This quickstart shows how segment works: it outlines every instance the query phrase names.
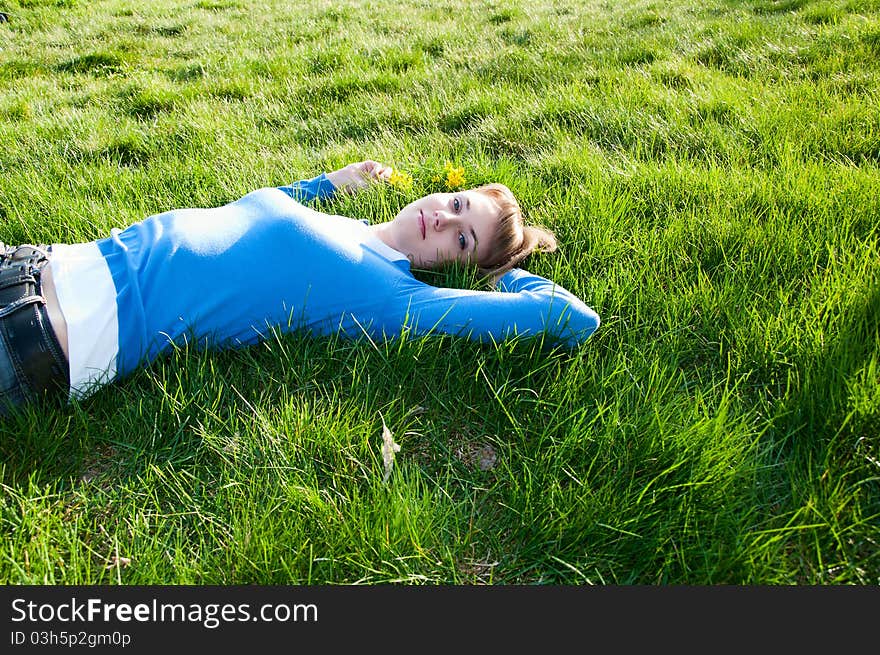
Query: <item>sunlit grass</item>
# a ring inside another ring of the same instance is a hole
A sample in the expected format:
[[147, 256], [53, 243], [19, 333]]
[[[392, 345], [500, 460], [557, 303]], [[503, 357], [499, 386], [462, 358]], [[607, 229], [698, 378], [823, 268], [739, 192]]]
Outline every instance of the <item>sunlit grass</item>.
[[[184, 348], [131, 377], [65, 409], [32, 408], [0, 425], [0, 579], [7, 583], [235, 584], [408, 583], [877, 584], [880, 580], [880, 193], [880, 1], [549, 2], [322, 2], [226, 1], [158, 2], [21, 0], [0, 4], [11, 20], [0, 27], [0, 240], [12, 244], [86, 241], [173, 207], [221, 205], [257, 187], [281, 185], [367, 157], [388, 162], [406, 174], [406, 182], [331, 201], [324, 210], [381, 222], [414, 197], [443, 186], [451, 169], [460, 169], [469, 186], [498, 180], [513, 189], [530, 219], [556, 231], [561, 249], [527, 264], [582, 297], [604, 320], [598, 332], [576, 352], [548, 351], [534, 340], [482, 346], [448, 338], [370, 342], [287, 335], [246, 350], [207, 353]], [[402, 448], [386, 484], [381, 451], [383, 419]], [[421, 274], [434, 283], [480, 287], [473, 274]]]

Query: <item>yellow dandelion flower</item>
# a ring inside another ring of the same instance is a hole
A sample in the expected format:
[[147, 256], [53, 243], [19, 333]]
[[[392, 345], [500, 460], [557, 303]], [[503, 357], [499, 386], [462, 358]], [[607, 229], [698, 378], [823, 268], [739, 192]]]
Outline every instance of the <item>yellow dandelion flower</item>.
[[446, 172], [446, 187], [452, 189], [459, 188], [465, 184], [464, 167], [455, 167], [452, 163], [447, 161], [443, 170]]
[[395, 169], [393, 169], [389, 179], [389, 184], [400, 189], [407, 190], [412, 187], [413, 180], [412, 176], [405, 172]]

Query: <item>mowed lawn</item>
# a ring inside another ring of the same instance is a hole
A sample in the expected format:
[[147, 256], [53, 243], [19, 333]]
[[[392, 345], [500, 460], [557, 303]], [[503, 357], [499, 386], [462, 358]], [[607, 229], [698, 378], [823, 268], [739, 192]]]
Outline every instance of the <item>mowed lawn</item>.
[[[443, 337], [378, 342], [277, 334], [253, 348], [213, 353], [184, 346], [144, 370], [66, 407], [35, 407], [0, 422], [0, 581], [10, 584], [378, 584], [877, 584], [880, 580], [880, 90], [880, 2], [873, 0], [478, 1], [156, 0], [7, 0], [0, 29], [0, 240], [9, 244], [89, 241], [155, 213], [178, 207], [221, 205], [259, 187], [281, 185], [369, 157], [387, 162], [413, 178], [410, 186], [377, 186], [355, 198], [330, 201], [322, 210], [382, 222], [419, 194], [445, 189], [447, 165], [462, 169], [466, 186], [500, 180], [516, 193], [528, 218], [557, 232], [560, 251], [531, 257], [527, 267], [576, 293], [602, 316], [601, 328], [578, 350], [561, 352], [530, 338], [490, 345]], [[437, 284], [482, 287], [472, 275], [452, 270], [429, 276]], [[400, 448], [387, 475], [383, 459], [383, 423]], [[223, 280], [180, 280], [209, 290]]]

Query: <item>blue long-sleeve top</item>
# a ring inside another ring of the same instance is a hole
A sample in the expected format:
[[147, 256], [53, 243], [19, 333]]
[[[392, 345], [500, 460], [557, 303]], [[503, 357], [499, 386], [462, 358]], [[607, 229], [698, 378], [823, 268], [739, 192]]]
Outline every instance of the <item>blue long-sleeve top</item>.
[[228, 346], [253, 344], [265, 337], [274, 326], [283, 332], [303, 329], [319, 335], [339, 332], [348, 337], [392, 338], [402, 335], [451, 334], [479, 340], [500, 340], [514, 335], [535, 336], [544, 333], [572, 348], [587, 339], [600, 323], [596, 313], [566, 289], [522, 269], [511, 269], [497, 281], [498, 292], [433, 287], [414, 278], [407, 257], [380, 245], [364, 221], [323, 213], [301, 203], [330, 198], [336, 190], [325, 174], [287, 186], [260, 189], [224, 206], [206, 209], [180, 209], [154, 215], [97, 241], [115, 285], [118, 314], [117, 374], [124, 375], [176, 344], [194, 339], [198, 344]]

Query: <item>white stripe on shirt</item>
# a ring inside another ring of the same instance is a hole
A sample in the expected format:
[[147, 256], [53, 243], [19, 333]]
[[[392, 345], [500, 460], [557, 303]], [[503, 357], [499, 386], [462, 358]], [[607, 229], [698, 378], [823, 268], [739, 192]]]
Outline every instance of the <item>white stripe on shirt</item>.
[[50, 263], [61, 312], [66, 322], [67, 328], [70, 376], [70, 398], [84, 398], [115, 378], [118, 347], [118, 324], [116, 290], [108, 265], [95, 242], [76, 244], [53, 244]]

